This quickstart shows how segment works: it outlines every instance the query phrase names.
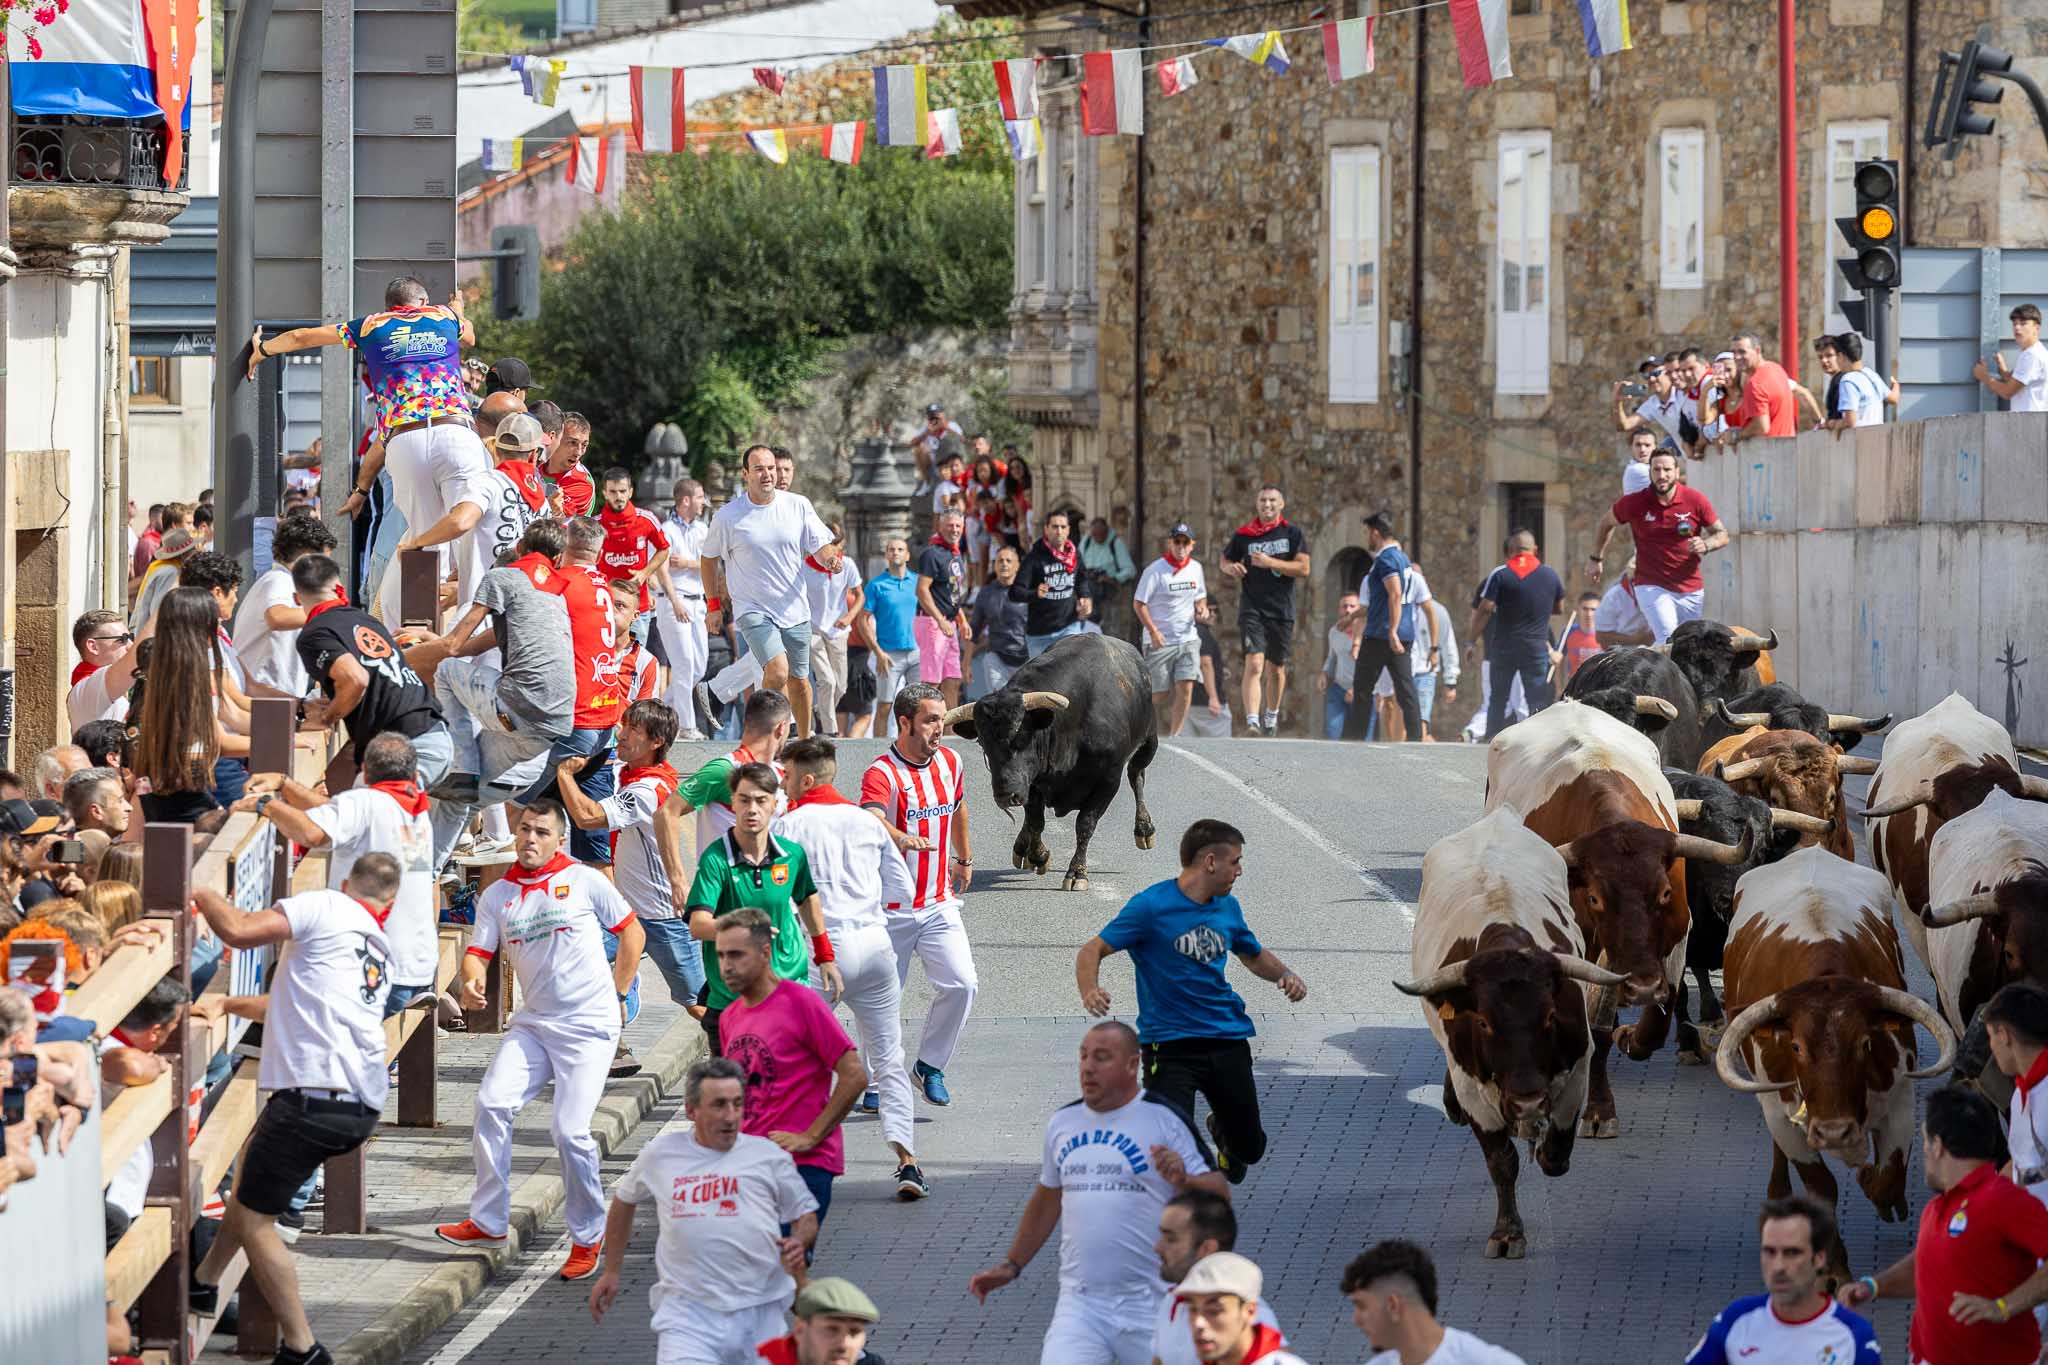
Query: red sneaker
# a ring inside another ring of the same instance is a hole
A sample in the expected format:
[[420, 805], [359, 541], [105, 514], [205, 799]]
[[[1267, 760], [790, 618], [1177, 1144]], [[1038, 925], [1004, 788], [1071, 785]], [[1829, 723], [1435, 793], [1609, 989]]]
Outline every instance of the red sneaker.
[[559, 1275], [562, 1280], [575, 1281], [587, 1278], [597, 1273], [599, 1266], [599, 1257], [602, 1246], [601, 1242], [588, 1246], [572, 1244], [572, 1249]]
[[436, 1226], [435, 1235], [443, 1241], [459, 1247], [500, 1245], [507, 1240], [506, 1236], [489, 1234], [468, 1218], [459, 1223]]

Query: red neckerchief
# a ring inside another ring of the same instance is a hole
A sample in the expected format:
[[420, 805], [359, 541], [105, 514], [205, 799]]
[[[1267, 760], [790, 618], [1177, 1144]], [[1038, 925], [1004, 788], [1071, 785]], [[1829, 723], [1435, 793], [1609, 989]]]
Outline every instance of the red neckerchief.
[[72, 670], [70, 679], [72, 686], [76, 685], [86, 677], [106, 666], [90, 662], [82, 659]]
[[804, 561], [805, 565], [819, 573], [830, 576], [838, 571], [825, 566], [817, 561], [814, 555], [806, 555]]
[[388, 906], [381, 909], [357, 897], [350, 896], [352, 900], [360, 906], [374, 919], [381, 930], [384, 926], [391, 912]]
[[530, 460], [508, 459], [499, 462], [496, 467], [497, 471], [507, 476], [531, 512], [538, 512], [546, 506], [545, 491], [537, 468]]
[[1170, 550], [1163, 554], [1162, 558], [1167, 562], [1174, 573], [1180, 572], [1191, 561], [1191, 556], [1176, 559]]
[[541, 867], [529, 871], [516, 863], [503, 874], [503, 880], [510, 882], [521, 889], [522, 894], [542, 885], [559, 872], [572, 865], [573, 861], [565, 851], [559, 851]]
[[2016, 1089], [2018, 1096], [2018, 1107], [2023, 1111], [2025, 1107], [2027, 1091], [2048, 1077], [2048, 1049], [2044, 1049], [2027, 1070], [2016, 1082]]
[[526, 575], [536, 588], [545, 588], [552, 574], [558, 571], [558, 566], [546, 555], [535, 552], [521, 556], [512, 561], [508, 567], [516, 568]]
[[1274, 1328], [1265, 1324], [1254, 1324], [1251, 1345], [1242, 1358], [1242, 1365], [1252, 1365], [1256, 1361], [1279, 1353], [1285, 1347], [1284, 1337]]
[[1270, 522], [1265, 522], [1255, 519], [1238, 527], [1238, 534], [1253, 537], [1262, 536], [1282, 526], [1288, 525], [1284, 515]]
[[1505, 566], [1519, 579], [1525, 579], [1541, 562], [1535, 554], [1526, 552], [1511, 556], [1505, 562]]
[[307, 609], [306, 620], [308, 625], [322, 613], [349, 605], [346, 589], [338, 583], [334, 590], [334, 596], [331, 600], [319, 603]]
[[762, 1343], [756, 1349], [756, 1356], [770, 1365], [802, 1365], [793, 1334]]
[[1071, 573], [1076, 569], [1078, 552], [1078, 547], [1072, 539], [1066, 540], [1064, 551], [1055, 550], [1050, 543], [1042, 538], [1041, 542], [1047, 553], [1067, 571]]
[[930, 538], [930, 545], [943, 547], [951, 553], [959, 554], [960, 548], [958, 543], [948, 541], [935, 532]]
[[793, 811], [807, 805], [824, 804], [853, 805], [851, 801], [831, 786], [821, 783], [807, 791], [790, 803], [789, 809]]
[[417, 817], [429, 808], [429, 798], [412, 781], [384, 781], [371, 784], [371, 789], [384, 792], [397, 802], [400, 807], [408, 816]]
[[660, 804], [664, 806], [675, 793], [679, 784], [679, 776], [670, 764], [665, 762], [657, 765], [623, 767], [619, 780], [619, 790], [624, 790], [643, 778], [654, 778], [660, 797]]
[[136, 1046], [133, 1040], [126, 1035], [122, 1028], [117, 1027], [108, 1035], [114, 1040], [119, 1042], [124, 1046], [132, 1048]]
[[602, 507], [597, 518], [609, 533], [622, 533], [627, 530], [640, 513], [630, 499], [624, 508], [615, 513], [607, 503]]

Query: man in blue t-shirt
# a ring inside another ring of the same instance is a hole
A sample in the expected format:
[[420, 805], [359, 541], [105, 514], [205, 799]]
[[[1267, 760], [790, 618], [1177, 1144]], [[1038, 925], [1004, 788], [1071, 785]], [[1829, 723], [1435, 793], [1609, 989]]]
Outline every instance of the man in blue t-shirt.
[[1768, 1293], [1736, 1300], [1721, 1311], [1685, 1359], [1690, 1365], [1874, 1365], [1882, 1359], [1871, 1322], [1835, 1302], [1827, 1292], [1828, 1256], [1837, 1239], [1837, 1223], [1829, 1206], [1804, 1195], [1767, 1200], [1760, 1213], [1760, 1261]]
[[905, 538], [891, 538], [884, 545], [885, 569], [866, 584], [861, 625], [869, 637], [878, 681], [877, 706], [885, 713], [902, 686], [918, 680], [918, 651], [913, 625], [918, 614], [917, 577], [908, 571], [909, 551]]
[[[1408, 653], [1416, 638], [1416, 613], [1409, 592], [1412, 583], [1411, 564], [1396, 537], [1390, 515], [1382, 510], [1365, 517], [1367, 547], [1374, 557], [1358, 589], [1360, 606], [1339, 616], [1338, 628], [1363, 615], [1365, 627], [1357, 645], [1355, 677], [1375, 680], [1383, 669], [1388, 673], [1395, 701], [1402, 713], [1407, 741], [1419, 743], [1424, 732], [1412, 661]], [[1364, 740], [1372, 706], [1355, 706], [1342, 732], [1346, 740]]]
[[1488, 672], [1488, 710], [1486, 735], [1490, 740], [1514, 722], [1506, 715], [1514, 680], [1519, 675], [1530, 715], [1542, 709], [1553, 700], [1549, 682], [1552, 669], [1551, 618], [1564, 610], [1565, 586], [1556, 571], [1541, 563], [1533, 533], [1519, 529], [1512, 532], [1504, 545], [1505, 561], [1490, 572], [1477, 595], [1468, 629], [1468, 668], [1478, 668], [1482, 652]]
[[1292, 1003], [1306, 999], [1306, 985], [1251, 933], [1231, 889], [1242, 871], [1243, 835], [1223, 820], [1201, 819], [1189, 827], [1180, 844], [1181, 874], [1138, 893], [1076, 956], [1076, 977], [1084, 1009], [1098, 1018], [1109, 1012], [1110, 995], [1099, 983], [1099, 965], [1104, 956], [1128, 950], [1136, 970], [1139, 1033], [1148, 1095], [1176, 1104], [1192, 1118], [1197, 1091], [1209, 1100], [1208, 1131], [1217, 1148], [1217, 1166], [1236, 1184], [1265, 1151], [1266, 1137], [1260, 1122], [1249, 1042], [1255, 1031], [1243, 1001], [1226, 980], [1226, 956], [1233, 954], [1254, 974], [1277, 985]]

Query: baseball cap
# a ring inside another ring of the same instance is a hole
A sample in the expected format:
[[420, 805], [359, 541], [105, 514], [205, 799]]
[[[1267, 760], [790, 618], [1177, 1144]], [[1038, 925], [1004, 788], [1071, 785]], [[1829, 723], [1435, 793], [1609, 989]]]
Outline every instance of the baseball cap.
[[1263, 1276], [1258, 1266], [1246, 1257], [1232, 1252], [1217, 1252], [1197, 1262], [1175, 1290], [1175, 1298], [1183, 1300], [1196, 1295], [1226, 1292], [1248, 1302], [1259, 1299], [1262, 1292]]
[[500, 422], [495, 438], [495, 443], [500, 452], [529, 453], [540, 448], [543, 443], [543, 430], [538, 420], [528, 413], [514, 413]]
[[934, 416], [940, 415], [944, 410], [943, 404], [935, 402], [927, 405], [925, 409], [925, 414], [928, 418]]
[[523, 360], [515, 357], [507, 357], [499, 360], [488, 372], [489, 378], [506, 388], [515, 389], [544, 387], [535, 382], [528, 366]]
[[1663, 361], [1660, 356], [1652, 355], [1644, 358], [1637, 367], [1639, 375], [1662, 367]]
[[1168, 538], [1185, 538], [1191, 540], [1196, 538], [1195, 533], [1190, 524], [1184, 521], [1178, 521], [1169, 528]]
[[37, 837], [54, 831], [62, 822], [63, 812], [58, 803], [44, 799], [29, 800], [9, 799], [0, 802], [0, 834], [10, 834], [25, 837]]
[[828, 1276], [810, 1280], [796, 1296], [793, 1311], [798, 1318], [806, 1318], [819, 1315], [847, 1317], [871, 1323], [878, 1321], [879, 1313], [869, 1296], [848, 1280], [840, 1277]]

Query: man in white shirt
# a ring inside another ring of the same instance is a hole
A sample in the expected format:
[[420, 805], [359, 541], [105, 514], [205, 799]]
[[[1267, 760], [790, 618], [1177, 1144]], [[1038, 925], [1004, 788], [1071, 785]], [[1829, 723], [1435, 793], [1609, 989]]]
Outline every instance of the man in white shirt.
[[[1215, 1254], [1232, 1250], [1237, 1236], [1237, 1221], [1229, 1200], [1208, 1190], [1199, 1188], [1182, 1191], [1167, 1202], [1158, 1219], [1159, 1238], [1154, 1245], [1163, 1281], [1180, 1287], [1198, 1263]], [[1152, 1365], [1199, 1365], [1188, 1323], [1189, 1314], [1177, 1291], [1161, 1298], [1152, 1341]], [[1262, 1296], [1254, 1295], [1257, 1300], [1253, 1321], [1272, 1329], [1276, 1340], [1284, 1340], [1269, 1303]]]
[[1862, 364], [1863, 345], [1861, 337], [1852, 330], [1834, 337], [1834, 348], [1841, 370], [1837, 381], [1840, 416], [1826, 418], [1822, 425], [1839, 435], [1846, 429], [1884, 425], [1888, 384]]
[[249, 1272], [277, 1317], [284, 1346], [279, 1359], [329, 1363], [331, 1357], [315, 1338], [298, 1290], [298, 1280], [275, 1224], [303, 1183], [324, 1163], [353, 1151], [372, 1135], [388, 1090], [383, 1012], [391, 948], [383, 927], [403, 878], [399, 862], [379, 851], [357, 859], [339, 891], [323, 889], [285, 898], [263, 911], [246, 913], [211, 888], [196, 888], [193, 904], [222, 943], [237, 950], [291, 941], [291, 950], [280, 955], [267, 998], [264, 1045], [256, 1083], [271, 1095], [237, 1164], [236, 1185], [211, 1249], [192, 1275], [189, 1306], [206, 1317], [217, 1312], [219, 1280], [238, 1251], [246, 1252]]
[[[483, 1009], [486, 965], [502, 948], [522, 1001], [477, 1091], [473, 1143], [477, 1180], [467, 1220], [435, 1228], [439, 1238], [460, 1247], [502, 1243], [509, 1230], [513, 1123], [520, 1109], [553, 1080], [552, 1135], [561, 1163], [565, 1191], [564, 1216], [573, 1244], [559, 1278], [575, 1281], [596, 1274], [605, 1218], [597, 1146], [589, 1127], [614, 1057], [628, 990], [634, 981], [645, 936], [631, 908], [601, 871], [573, 861], [563, 849], [570, 826], [561, 806], [545, 796], [524, 807], [514, 832], [516, 865], [477, 899], [471, 941], [462, 963], [461, 1004], [467, 1009]], [[620, 936], [616, 962], [607, 964], [602, 930]]]
[[707, 629], [718, 629], [728, 613], [752, 660], [761, 667], [761, 686], [783, 693], [790, 701], [800, 735], [809, 733], [811, 721], [810, 648], [812, 625], [803, 587], [804, 559], [830, 543], [832, 534], [803, 495], [776, 490], [774, 452], [766, 445], [754, 445], [743, 454], [744, 494], [718, 510], [700, 548], [700, 566], [707, 593]]
[[604, 1266], [588, 1297], [592, 1318], [598, 1322], [615, 1303], [637, 1207], [653, 1203], [660, 1232], [655, 1251], [657, 1282], [650, 1292], [653, 1328], [658, 1338], [657, 1365], [757, 1365], [756, 1345], [784, 1334], [783, 1316], [817, 1230], [816, 1203], [789, 1154], [767, 1138], [742, 1134], [747, 1080], [745, 1069], [728, 1057], [707, 1057], [694, 1062], [685, 1077], [684, 1098], [689, 1127], [667, 1129], [648, 1142], [615, 1189], [604, 1232]]
[[296, 598], [290, 567], [307, 554], [332, 555], [337, 542], [321, 520], [312, 516], [291, 516], [279, 523], [272, 542], [273, 567], [258, 577], [241, 600], [232, 624], [233, 653], [245, 673], [244, 692], [253, 697], [281, 697], [297, 700], [306, 696], [311, 684], [296, 649], [298, 633], [305, 623], [305, 613]]
[[834, 540], [805, 559], [804, 585], [811, 622], [811, 668], [817, 733], [835, 734], [837, 705], [847, 686], [847, 644], [853, 620], [860, 614], [863, 599], [861, 575], [845, 556], [843, 530], [839, 523], [827, 523]]
[[1196, 1264], [1172, 1295], [1184, 1311], [1196, 1359], [1215, 1365], [1306, 1365], [1299, 1357], [1284, 1349], [1284, 1341], [1277, 1328], [1258, 1319], [1264, 1305], [1263, 1274], [1255, 1262], [1231, 1252], [1216, 1252]]
[[1166, 1291], [1148, 1237], [1170, 1197], [1194, 1187], [1227, 1197], [1228, 1187], [1185, 1113], [1141, 1093], [1138, 1035], [1125, 1023], [1110, 1021], [1091, 1026], [1081, 1042], [1079, 1075], [1082, 1099], [1055, 1112], [1048, 1124], [1039, 1178], [1004, 1260], [972, 1276], [969, 1288], [979, 1300], [1013, 1282], [1059, 1225], [1060, 1294], [1043, 1343], [1040, 1365], [1149, 1365], [1159, 1302]]
[[1993, 1061], [2001, 1072], [2014, 1082], [2007, 1139], [2010, 1155], [2009, 1176], [2044, 1203], [2048, 1203], [2048, 992], [2030, 983], [2018, 982], [2005, 986], [1985, 1005], [1982, 1015]]
[[[176, 976], [166, 976], [158, 981], [101, 1043], [101, 1077], [108, 1090], [103, 1106], [113, 1100], [116, 1088], [148, 1085], [171, 1070], [171, 1062], [157, 1053], [175, 1036], [190, 996]], [[146, 1136], [104, 1188], [110, 1243], [128, 1223], [142, 1214], [154, 1166], [154, 1143]]]
[[1657, 433], [1646, 427], [1639, 427], [1630, 434], [1629, 459], [1622, 472], [1622, 492], [1624, 496], [1650, 487], [1649, 460], [1659, 446]]
[[883, 1137], [897, 1157], [896, 1186], [899, 1200], [923, 1199], [931, 1190], [915, 1158], [912, 1087], [903, 1061], [901, 995], [897, 957], [886, 925], [885, 904], [909, 905], [916, 897], [908, 869], [883, 822], [836, 791], [836, 746], [827, 738], [811, 737], [793, 742], [783, 754], [791, 808], [776, 824], [777, 833], [803, 848], [819, 893], [824, 920], [844, 982], [843, 999], [855, 1015], [863, 1057], [875, 1088]]
[[1612, 390], [1616, 430], [1627, 433], [1652, 429], [1653, 446], [1667, 436], [1675, 449], [1681, 441], [1681, 419], [1697, 420], [1697, 403], [1678, 380], [1677, 354], [1667, 357], [1649, 357], [1640, 363], [1637, 371], [1648, 391], [1632, 413], [1626, 411], [1622, 381], [1615, 381]]
[[1427, 1251], [1412, 1242], [1391, 1239], [1373, 1246], [1349, 1263], [1340, 1282], [1342, 1292], [1352, 1301], [1354, 1322], [1377, 1353], [1368, 1365], [1525, 1365], [1521, 1358], [1458, 1329], [1443, 1327], [1437, 1320], [1437, 1275]]
[[[666, 657], [670, 677], [664, 699], [678, 715], [681, 727], [678, 738], [688, 741], [703, 740], [707, 732], [699, 728], [700, 718], [707, 726], [712, 718], [696, 716], [692, 689], [702, 680], [708, 656], [708, 637], [705, 624], [705, 590], [700, 568], [701, 547], [710, 527], [702, 515], [706, 500], [701, 483], [686, 477], [674, 484], [674, 508], [661, 525], [669, 544], [668, 568], [676, 597], [658, 596], [655, 604], [657, 635]], [[678, 605], [687, 618], [678, 618]]]
[[1973, 376], [2000, 397], [2009, 400], [2010, 410], [2016, 412], [2048, 411], [2048, 347], [2041, 342], [2042, 313], [2036, 305], [2024, 302], [2010, 312], [2014, 338], [2021, 349], [2016, 359], [2009, 367], [2002, 353], [1994, 352], [1991, 358], [1996, 364], [1998, 373], [1993, 375], [1981, 359], [1973, 369]]
[[79, 661], [72, 670], [72, 683], [65, 701], [72, 732], [97, 719], [127, 720], [128, 694], [138, 662], [134, 649], [135, 635], [118, 612], [96, 609], [82, 614], [73, 624], [71, 636]]
[[387, 731], [373, 737], [362, 755], [359, 785], [328, 797], [279, 774], [254, 775], [236, 809], [254, 810], [293, 842], [310, 849], [331, 848], [328, 886], [338, 892], [354, 864], [366, 852], [381, 851], [397, 857], [403, 875], [384, 930], [390, 945], [388, 972], [391, 983], [385, 1006], [387, 1018], [433, 987], [438, 967], [439, 950], [429, 798], [416, 786], [416, 752], [405, 735]]
[[1194, 623], [1210, 621], [1204, 572], [1200, 562], [1191, 559], [1196, 540], [1190, 524], [1180, 521], [1170, 529], [1165, 554], [1148, 565], [1138, 580], [1133, 606], [1148, 641], [1145, 657], [1156, 705], [1170, 705], [1169, 737], [1180, 734], [1191, 704], [1194, 682], [1200, 677], [1199, 644]]

